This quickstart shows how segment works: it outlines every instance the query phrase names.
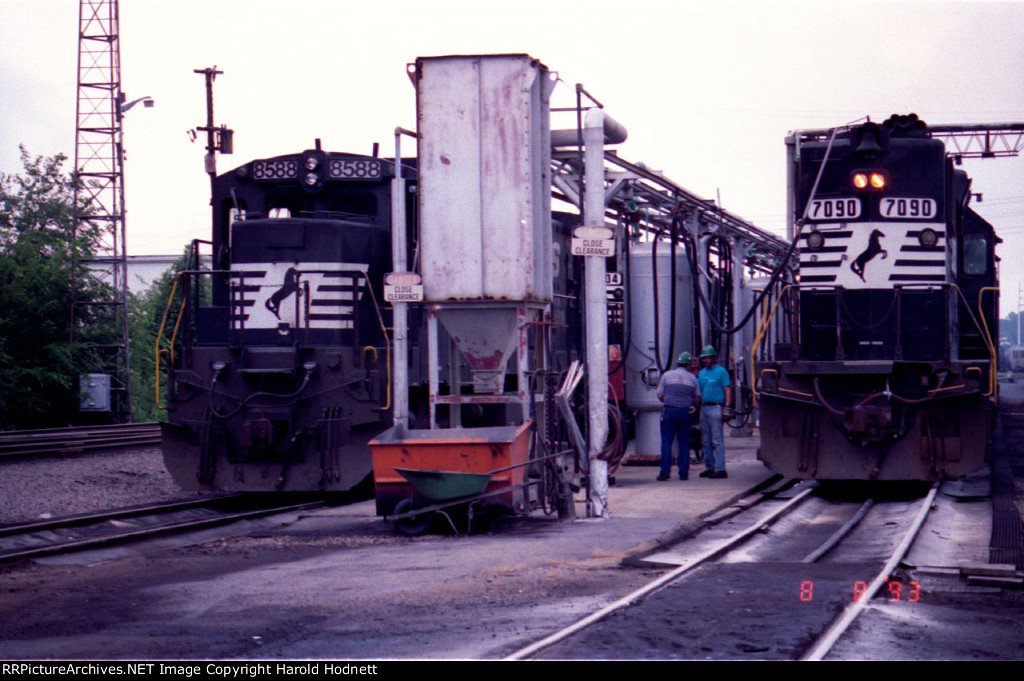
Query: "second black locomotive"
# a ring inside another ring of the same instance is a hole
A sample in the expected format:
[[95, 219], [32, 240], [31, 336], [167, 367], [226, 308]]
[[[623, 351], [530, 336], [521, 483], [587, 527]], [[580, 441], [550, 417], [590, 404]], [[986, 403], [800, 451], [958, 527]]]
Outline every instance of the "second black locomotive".
[[791, 162], [790, 201], [799, 226], [799, 285], [789, 290], [795, 342], [778, 346], [775, 360], [757, 365], [762, 440], [760, 457], [771, 469], [795, 478], [934, 480], [961, 477], [984, 464], [994, 414], [998, 299], [995, 247], [998, 240], [992, 227], [970, 207], [970, 180], [946, 153], [945, 146], [918, 117], [911, 114], [836, 130], [794, 135]]

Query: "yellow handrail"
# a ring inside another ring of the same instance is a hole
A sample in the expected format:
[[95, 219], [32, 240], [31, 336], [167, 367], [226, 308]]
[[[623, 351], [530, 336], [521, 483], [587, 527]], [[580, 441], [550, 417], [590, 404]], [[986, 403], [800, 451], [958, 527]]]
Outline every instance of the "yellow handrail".
[[984, 336], [987, 348], [990, 354], [991, 362], [989, 376], [989, 387], [990, 393], [996, 405], [998, 405], [998, 391], [997, 387], [998, 355], [987, 322], [983, 307], [983, 296], [986, 291], [994, 291], [998, 296], [999, 287], [984, 287], [979, 290], [978, 301], [978, 313], [981, 318], [984, 330]]
[[[990, 358], [990, 364], [989, 381], [989, 392], [984, 394], [984, 396], [994, 396], [996, 392], [996, 378], [994, 370], [996, 365], [995, 352], [987, 326], [987, 322], [982, 314], [982, 323], [979, 323], [969, 303], [961, 290], [954, 282], [949, 284], [957, 293], [965, 308], [970, 315], [975, 326], [981, 334]], [[982, 292], [992, 288], [988, 287], [979, 291], [979, 313], [981, 313], [980, 305]]]
[[766, 334], [766, 330], [777, 310], [779, 304], [789, 289], [796, 285], [791, 284], [783, 287], [773, 305], [769, 313], [767, 310], [762, 316], [754, 341], [751, 348], [750, 361], [751, 390], [753, 399], [753, 407], [757, 408], [758, 394], [756, 386], [757, 382], [754, 370], [754, 366], [757, 349]]
[[[155, 345], [155, 402], [158, 409], [166, 409], [166, 405], [160, 405], [160, 358], [162, 353], [161, 344], [163, 334], [177, 288], [179, 279], [184, 273], [179, 271], [175, 277], [158, 333]], [[174, 338], [172, 337], [171, 346], [169, 350], [170, 358], [172, 365], [174, 360], [173, 353], [173, 342]], [[175, 336], [177, 331], [177, 322], [175, 328]], [[180, 322], [180, 311], [179, 313], [178, 322]]]
[[[997, 376], [998, 360], [991, 334], [983, 308], [983, 296], [985, 292], [992, 291], [998, 293], [999, 287], [984, 287], [979, 291], [978, 302], [978, 314], [981, 319], [981, 324], [975, 323], [983, 333], [983, 339], [990, 357], [991, 369], [989, 373], [989, 392], [984, 396], [992, 396], [998, 404]], [[787, 290], [796, 285], [787, 285], [781, 291], [770, 312], [763, 315], [751, 349], [751, 370], [750, 375], [755, 378], [751, 387], [755, 408], [757, 404], [758, 394], [756, 387], [756, 378], [754, 372], [754, 363], [757, 350], [776, 311], [778, 306]], [[957, 292], [973, 316], [969, 306], [962, 292], [956, 284], [950, 284]]]

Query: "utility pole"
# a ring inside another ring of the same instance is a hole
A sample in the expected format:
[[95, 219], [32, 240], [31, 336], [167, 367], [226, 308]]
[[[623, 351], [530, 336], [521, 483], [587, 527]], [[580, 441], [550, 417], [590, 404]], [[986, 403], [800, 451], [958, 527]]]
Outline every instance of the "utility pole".
[[212, 199], [212, 184], [217, 175], [216, 158], [216, 153], [229, 154], [233, 153], [233, 131], [225, 126], [216, 127], [214, 121], [213, 84], [217, 75], [224, 74], [215, 67], [194, 70], [195, 73], [204, 75], [205, 81], [207, 117], [205, 126], [196, 127], [195, 131], [206, 132], [207, 136], [206, 155], [204, 159], [205, 172], [210, 176], [211, 186], [211, 201]]

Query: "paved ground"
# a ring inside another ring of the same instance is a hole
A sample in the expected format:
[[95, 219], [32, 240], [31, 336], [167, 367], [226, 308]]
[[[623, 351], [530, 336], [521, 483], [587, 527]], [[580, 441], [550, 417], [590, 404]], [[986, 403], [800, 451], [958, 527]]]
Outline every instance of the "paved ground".
[[[224, 538], [215, 533], [155, 541], [125, 549], [100, 551], [0, 569], [0, 659], [107, 659], [498, 658], [630, 592], [659, 572], [653, 568], [623, 568], [623, 557], [657, 545], [657, 540], [771, 476], [756, 460], [757, 438], [728, 438], [728, 480], [710, 480], [691, 475], [690, 481], [656, 481], [657, 467], [622, 467], [610, 491], [610, 517], [587, 520], [582, 502], [578, 521], [564, 522], [538, 514], [509, 521], [494, 531], [467, 537], [431, 535], [413, 539], [398, 536], [375, 514], [372, 502], [235, 526], [235, 536]], [[936, 659], [938, 645], [905, 648], [908, 659]], [[981, 611], [1001, 608], [999, 599], [985, 602]]]
[[0, 571], [0, 659], [51, 658], [292, 658], [499, 657], [635, 589], [657, 571], [622, 568], [620, 562], [628, 554], [770, 476], [755, 459], [756, 439], [730, 440], [729, 479], [656, 482], [656, 467], [620, 467], [610, 494], [610, 517], [562, 522], [539, 514], [509, 521], [495, 531], [466, 537], [432, 535], [414, 539], [399, 537], [374, 514], [372, 501], [281, 520], [238, 525], [235, 538], [202, 540], [198, 537], [159, 540], [125, 549], [92, 552]]

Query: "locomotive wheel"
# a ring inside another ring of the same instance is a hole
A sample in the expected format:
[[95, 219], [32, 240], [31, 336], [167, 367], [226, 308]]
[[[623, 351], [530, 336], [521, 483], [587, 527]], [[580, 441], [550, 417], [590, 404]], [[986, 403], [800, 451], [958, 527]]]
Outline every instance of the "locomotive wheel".
[[[406, 536], [412, 537], [419, 536], [426, 532], [433, 520], [434, 514], [431, 512], [394, 520], [395, 529], [400, 533]], [[423, 506], [409, 498], [400, 501], [393, 510], [393, 514], [398, 515], [415, 510]]]

